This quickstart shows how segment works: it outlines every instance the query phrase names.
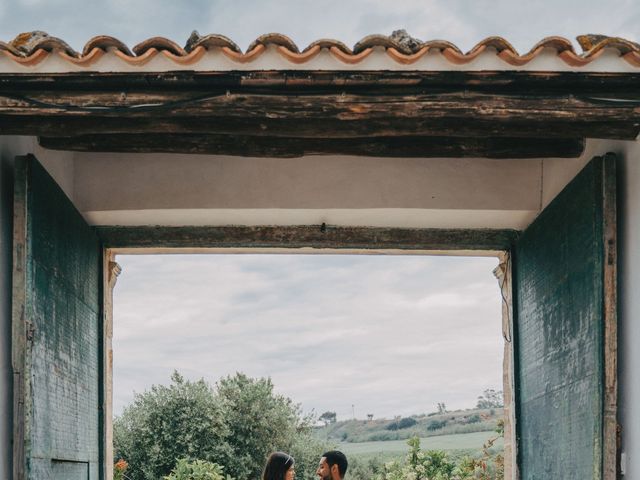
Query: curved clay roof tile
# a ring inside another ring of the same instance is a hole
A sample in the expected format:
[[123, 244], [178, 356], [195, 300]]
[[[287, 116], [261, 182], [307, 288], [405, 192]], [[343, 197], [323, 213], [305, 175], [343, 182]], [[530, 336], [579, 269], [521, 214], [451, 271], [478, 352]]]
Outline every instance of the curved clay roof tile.
[[376, 47], [393, 48], [404, 54], [410, 54], [414, 52], [398, 41], [388, 36], [378, 34], [374, 34], [365, 37], [355, 44], [352, 52], [357, 55], [367, 49]]
[[9, 43], [7, 43], [0, 41], [0, 51], [5, 51], [9, 52], [13, 55], [18, 57], [22, 56], [22, 53], [12, 45]]
[[600, 35], [590, 35], [580, 35], [577, 39], [584, 51], [584, 56], [588, 58], [604, 48], [616, 48], [622, 56], [631, 52], [640, 53], [640, 44], [624, 39], [617, 37], [611, 37]]
[[292, 63], [304, 64], [326, 49], [339, 61], [349, 64], [357, 64], [373, 53], [375, 47], [383, 47], [390, 58], [401, 64], [413, 64], [432, 49], [439, 50], [446, 59], [453, 64], [464, 65], [470, 63], [489, 48], [496, 51], [497, 56], [505, 62], [514, 66], [522, 66], [537, 58], [545, 48], [555, 50], [558, 57], [570, 66], [581, 67], [591, 63], [608, 49], [615, 49], [623, 60], [634, 67], [640, 67], [640, 44], [622, 38], [591, 34], [578, 36], [578, 41], [583, 51], [579, 54], [568, 39], [556, 36], [548, 37], [539, 42], [525, 54], [521, 55], [507, 40], [498, 36], [485, 38], [465, 54], [451, 42], [440, 40], [422, 41], [412, 37], [405, 30], [396, 30], [391, 36], [371, 35], [363, 38], [351, 49], [343, 43], [332, 39], [324, 39], [313, 42], [301, 53], [295, 43], [285, 35], [274, 33], [261, 36], [253, 42], [245, 53], [230, 39], [222, 35], [214, 34], [203, 36], [194, 31], [183, 48], [174, 42], [162, 37], [156, 37], [145, 40], [134, 47], [132, 52], [121, 40], [108, 36], [96, 36], [88, 41], [80, 54], [59, 38], [49, 36], [46, 32], [34, 31], [20, 34], [9, 43], [0, 42], [0, 54], [24, 66], [37, 65], [55, 51], [67, 62], [87, 67], [92, 64], [109, 50], [131, 65], [142, 66], [160, 53], [176, 64], [191, 65], [203, 57], [207, 50], [219, 49], [222, 53], [236, 62], [250, 63], [263, 54], [268, 46], [276, 46], [279, 54]]
[[285, 35], [277, 33], [270, 33], [268, 34], [262, 35], [259, 37], [248, 47], [247, 52], [254, 50], [258, 45], [262, 45], [267, 46], [272, 45], [281, 46], [286, 48], [292, 52], [296, 53], [300, 53], [297, 46], [290, 38]]
[[183, 56], [187, 54], [184, 49], [174, 42], [163, 37], [154, 37], [141, 42], [132, 48], [133, 51], [137, 56], [141, 56], [149, 50], [153, 48], [159, 51], [168, 51], [178, 56]]
[[456, 51], [462, 54], [462, 51], [454, 44], [448, 41], [442, 40], [430, 40], [422, 44], [422, 48], [434, 49], [442, 51], [442, 50], [449, 49]]
[[499, 53], [505, 50], [509, 51], [516, 55], [518, 55], [517, 51], [507, 40], [502, 37], [498, 36], [493, 36], [485, 38], [481, 41], [468, 52], [467, 51], [467, 55], [473, 55], [476, 51], [480, 50], [484, 50], [487, 48], [494, 48]]
[[93, 49], [97, 48], [104, 51], [111, 49], [117, 50], [129, 56], [133, 56], [133, 54], [126, 44], [116, 38], [109, 36], [95, 36], [88, 41], [85, 45], [82, 52], [82, 56], [86, 56], [90, 54]]
[[18, 34], [9, 44], [20, 52], [20, 56], [29, 56], [38, 50], [43, 50], [47, 52], [51, 52], [55, 50], [59, 50], [64, 52], [71, 57], [79, 57], [80, 55], [64, 41], [56, 37], [49, 36], [46, 32], [40, 31], [34, 31]]
[[302, 53], [304, 53], [318, 46], [321, 48], [326, 49], [336, 48], [345, 54], [352, 55], [353, 51], [345, 44], [337, 40], [331, 39], [321, 39], [311, 43], [304, 49]]
[[571, 41], [563, 37], [557, 36], [551, 36], [543, 39], [537, 43], [532, 47], [527, 55], [532, 53], [536, 51], [540, 48], [552, 48], [558, 52], [570, 51], [575, 53], [574, 47]]
[[220, 48], [225, 47], [235, 52], [242, 53], [241, 49], [237, 44], [227, 37], [219, 34], [210, 34], [203, 36], [198, 35], [197, 31], [194, 31], [188, 41], [184, 48], [186, 52], [191, 52], [200, 46], [201, 46], [207, 50], [215, 48]]

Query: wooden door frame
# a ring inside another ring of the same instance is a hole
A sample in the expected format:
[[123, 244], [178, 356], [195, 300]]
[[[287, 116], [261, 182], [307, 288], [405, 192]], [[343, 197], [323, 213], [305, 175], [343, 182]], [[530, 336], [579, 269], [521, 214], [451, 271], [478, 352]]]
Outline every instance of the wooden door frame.
[[[425, 229], [342, 227], [323, 224], [310, 226], [204, 227], [95, 227], [103, 243], [104, 280], [104, 366], [103, 377], [105, 382], [104, 395], [104, 466], [105, 478], [113, 478], [113, 432], [112, 425], [113, 403], [112, 395], [113, 367], [112, 337], [113, 333], [113, 291], [120, 268], [116, 261], [116, 254], [208, 253], [229, 254], [239, 253], [345, 254], [495, 256], [501, 261], [495, 272], [502, 288], [503, 312], [503, 334], [505, 338], [503, 388], [505, 392], [513, 392], [513, 345], [504, 329], [511, 328], [512, 316], [511, 294], [504, 294], [511, 286], [510, 250], [520, 234], [517, 230], [483, 229]], [[514, 407], [505, 405], [510, 413], [505, 418], [505, 435], [515, 439]], [[515, 480], [516, 448], [512, 448], [507, 463], [513, 467], [505, 470], [505, 480]]]

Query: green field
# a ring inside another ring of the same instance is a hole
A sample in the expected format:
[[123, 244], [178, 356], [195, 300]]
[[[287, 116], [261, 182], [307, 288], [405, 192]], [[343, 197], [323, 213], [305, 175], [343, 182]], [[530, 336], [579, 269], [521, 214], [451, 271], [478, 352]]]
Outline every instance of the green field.
[[[420, 439], [421, 450], [480, 450], [485, 441], [491, 438], [495, 438], [497, 434], [492, 431], [435, 436]], [[392, 455], [402, 455], [408, 451], [408, 446], [406, 440], [396, 440], [392, 441], [386, 441], [354, 443], [345, 442], [339, 444], [339, 449], [347, 455], [369, 456], [375, 454], [380, 454], [385, 457]], [[500, 438], [495, 442], [494, 447], [503, 448], [503, 439]]]

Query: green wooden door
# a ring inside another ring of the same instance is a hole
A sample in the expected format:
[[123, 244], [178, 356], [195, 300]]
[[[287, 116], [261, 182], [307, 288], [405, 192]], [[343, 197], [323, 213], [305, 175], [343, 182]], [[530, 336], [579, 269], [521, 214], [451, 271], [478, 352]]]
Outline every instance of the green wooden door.
[[33, 156], [16, 158], [14, 222], [13, 332], [14, 404], [14, 479], [92, 480], [100, 478], [102, 420], [100, 407], [102, 403], [102, 249], [99, 240], [63, 192]]
[[515, 353], [514, 358], [516, 394], [516, 428], [518, 439], [518, 465], [522, 480], [543, 479], [615, 479], [616, 377], [615, 373], [616, 315], [615, 268], [616, 258], [615, 221], [615, 157], [608, 155], [593, 159], [524, 232], [513, 251]]

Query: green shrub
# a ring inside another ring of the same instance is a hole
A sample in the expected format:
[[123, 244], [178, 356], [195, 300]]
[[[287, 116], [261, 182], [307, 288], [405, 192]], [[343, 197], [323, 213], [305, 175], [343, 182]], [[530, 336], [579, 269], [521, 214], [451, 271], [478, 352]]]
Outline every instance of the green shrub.
[[164, 477], [164, 480], [232, 480], [232, 477], [223, 474], [223, 467], [215, 463], [199, 460], [191, 461], [187, 459], [179, 459], [175, 467], [169, 475]]
[[386, 432], [379, 432], [381, 433], [376, 433], [371, 435], [367, 437], [367, 441], [392, 441], [400, 439], [398, 433]]
[[471, 415], [465, 422], [469, 424], [481, 422], [482, 420], [479, 414], [473, 414], [475, 415]]
[[394, 421], [385, 428], [392, 431], [404, 429], [412, 427], [418, 423], [414, 418], [410, 417], [406, 417], [399, 420], [400, 421]]
[[432, 431], [439, 430], [443, 428], [447, 425], [447, 420], [432, 420], [427, 426], [427, 431]]
[[405, 480], [409, 479], [418, 480], [452, 480], [458, 472], [455, 463], [449, 459], [445, 452], [436, 450], [422, 451], [420, 448], [420, 442], [419, 438], [413, 437], [406, 442], [411, 447], [404, 464], [396, 461], [388, 463], [384, 465], [384, 471], [377, 478], [377, 480]]

